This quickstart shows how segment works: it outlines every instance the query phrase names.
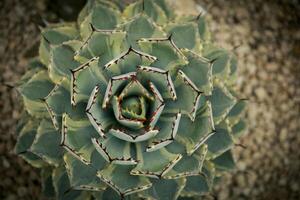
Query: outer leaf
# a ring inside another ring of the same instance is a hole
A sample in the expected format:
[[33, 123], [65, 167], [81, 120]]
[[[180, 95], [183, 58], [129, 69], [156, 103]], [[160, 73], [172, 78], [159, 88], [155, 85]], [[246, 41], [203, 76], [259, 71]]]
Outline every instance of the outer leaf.
[[162, 179], [162, 180], [151, 179], [152, 185], [152, 187], [144, 192], [143, 192], [139, 195], [145, 198], [157, 199], [164, 200], [172, 200], [177, 199], [180, 193], [184, 187], [185, 183], [185, 179], [170, 180], [166, 180]]
[[63, 167], [58, 167], [53, 170], [52, 176], [53, 184], [55, 189], [56, 195], [56, 199], [61, 200], [83, 200], [88, 199], [90, 195], [86, 192], [77, 191], [72, 189], [70, 186], [70, 185], [67, 173], [65, 168]]
[[[162, 148], [156, 151], [152, 152], [145, 152], [142, 148], [141, 144], [137, 144], [137, 159], [140, 161], [136, 168], [134, 168], [131, 172], [131, 174], [136, 175], [146, 176], [154, 178], [159, 178], [163, 177], [166, 173], [172, 169], [173, 167], [182, 157], [180, 154], [174, 154], [170, 153], [164, 148]], [[155, 160], [155, 162], [152, 161]]]
[[64, 154], [64, 160], [66, 164], [66, 168], [70, 182], [70, 186], [71, 185], [73, 189], [80, 190], [101, 191], [105, 189], [106, 185], [96, 176], [97, 170], [99, 170], [105, 166], [105, 161], [99, 157], [99, 154], [95, 151], [93, 154], [93, 164], [89, 165], [86, 165], [76, 158], [69, 153]]
[[235, 167], [235, 162], [231, 151], [229, 150], [217, 157], [213, 160], [212, 161], [215, 165], [216, 169], [222, 172], [222, 171], [226, 171], [233, 170]]
[[76, 39], [79, 35], [78, 31], [75, 26], [75, 24], [68, 24], [64, 23], [64, 24], [53, 25], [53, 26], [42, 30], [42, 36], [39, 49], [39, 55], [41, 62], [47, 66], [50, 62], [50, 56], [51, 46], [60, 44], [66, 41]]
[[216, 133], [211, 136], [206, 142], [206, 143], [208, 146], [209, 153], [208, 157], [210, 157], [214, 158], [220, 155], [231, 148], [233, 145], [233, 141], [231, 136], [228, 131], [225, 128], [218, 126], [216, 128]]
[[37, 135], [36, 135], [33, 143], [30, 149], [30, 151], [40, 156], [44, 160], [50, 164], [56, 166], [54, 167], [58, 167], [62, 159], [63, 151], [62, 147], [60, 145], [61, 134], [54, 128], [51, 122], [47, 120], [43, 120], [40, 124], [37, 130]]
[[48, 198], [52, 198], [55, 197], [55, 190], [53, 185], [52, 174], [52, 169], [50, 168], [44, 168], [44, 170], [43, 168], [41, 172], [42, 182], [42, 191], [44, 196]]
[[122, 196], [126, 196], [130, 194], [142, 191], [148, 189], [152, 185], [148, 178], [143, 177], [139, 176], [134, 176], [130, 175], [130, 172], [132, 168], [133, 167], [121, 165], [112, 165], [114, 164], [110, 165], [105, 169], [99, 172], [98, 175], [102, 181], [106, 183], [110, 186], [118, 193]]

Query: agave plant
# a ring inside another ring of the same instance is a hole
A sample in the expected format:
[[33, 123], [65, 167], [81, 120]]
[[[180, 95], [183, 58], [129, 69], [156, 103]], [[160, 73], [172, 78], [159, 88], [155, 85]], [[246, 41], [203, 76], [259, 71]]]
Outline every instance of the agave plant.
[[39, 56], [31, 61], [27, 72], [20, 81], [19, 90], [23, 98], [24, 106], [24, 113], [18, 127], [18, 140], [15, 151], [30, 164], [41, 169], [44, 195], [61, 199], [197, 199], [209, 193], [213, 184], [223, 172], [233, 169], [234, 163], [231, 149], [245, 129], [245, 123], [241, 118], [246, 103], [239, 98], [234, 90], [237, 66], [236, 58], [233, 54], [217, 47], [211, 41], [204, 15], [194, 16], [176, 16], [163, 0], [148, 0], [138, 1], [122, 9], [111, 1], [99, 0], [90, 0], [79, 14], [77, 22], [72, 23], [52, 24], [42, 30], [39, 52]]

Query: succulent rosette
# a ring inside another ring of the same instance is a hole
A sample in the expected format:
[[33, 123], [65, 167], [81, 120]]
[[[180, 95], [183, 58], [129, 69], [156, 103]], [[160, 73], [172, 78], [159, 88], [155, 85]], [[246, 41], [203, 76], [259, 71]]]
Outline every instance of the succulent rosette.
[[189, 198], [198, 200], [200, 196], [208, 194], [215, 181], [223, 172], [234, 168], [234, 161], [231, 150], [239, 136], [244, 132], [245, 122], [241, 118], [246, 103], [237, 97], [233, 87], [236, 77], [236, 60], [233, 54], [214, 46], [210, 39], [203, 13], [198, 16], [175, 16], [163, 0], [151, 0], [138, 1], [122, 9], [110, 1], [98, 0], [90, 0], [80, 13], [77, 22], [71, 23], [53, 24], [43, 29], [39, 51], [39, 57], [32, 61], [27, 72], [20, 81], [19, 90], [23, 98], [25, 111], [18, 127], [19, 138], [16, 147], [16, 152], [32, 165], [42, 169], [43, 190], [46, 196], [61, 199], [179, 199]]

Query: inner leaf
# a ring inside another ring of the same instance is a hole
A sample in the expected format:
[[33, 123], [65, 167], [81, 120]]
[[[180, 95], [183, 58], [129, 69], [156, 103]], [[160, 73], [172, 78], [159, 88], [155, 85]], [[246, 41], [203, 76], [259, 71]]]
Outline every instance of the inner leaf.
[[122, 115], [126, 118], [131, 119], [142, 120], [142, 121], [146, 120], [147, 106], [147, 102], [146, 102], [144, 97], [140, 96], [141, 97], [134, 96], [130, 96], [132, 97], [128, 97], [122, 100], [121, 106], [122, 110]]

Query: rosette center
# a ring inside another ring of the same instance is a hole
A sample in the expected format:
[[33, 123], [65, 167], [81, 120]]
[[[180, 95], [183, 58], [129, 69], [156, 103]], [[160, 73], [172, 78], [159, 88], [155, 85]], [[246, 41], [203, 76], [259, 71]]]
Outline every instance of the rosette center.
[[146, 121], [147, 105], [147, 103], [144, 97], [140, 96], [129, 96], [131, 97], [124, 98], [121, 102], [121, 113], [124, 117], [128, 119], [142, 121], [142, 122]]

